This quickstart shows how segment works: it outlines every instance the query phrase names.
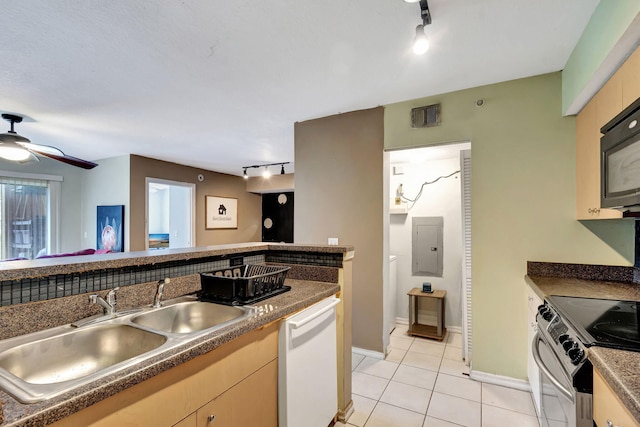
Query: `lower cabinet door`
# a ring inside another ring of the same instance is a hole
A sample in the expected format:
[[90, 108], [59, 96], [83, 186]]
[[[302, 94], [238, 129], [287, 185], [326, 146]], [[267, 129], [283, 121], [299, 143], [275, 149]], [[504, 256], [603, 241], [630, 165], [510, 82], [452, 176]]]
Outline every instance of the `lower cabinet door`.
[[232, 427], [260, 426], [269, 427], [277, 427], [278, 420], [277, 407], [277, 358], [199, 409], [196, 414], [197, 418], [197, 427], [215, 427], [219, 426]]
[[192, 413], [192, 414], [182, 420], [173, 426], [174, 427], [195, 427], [197, 426], [197, 422], [196, 413]]

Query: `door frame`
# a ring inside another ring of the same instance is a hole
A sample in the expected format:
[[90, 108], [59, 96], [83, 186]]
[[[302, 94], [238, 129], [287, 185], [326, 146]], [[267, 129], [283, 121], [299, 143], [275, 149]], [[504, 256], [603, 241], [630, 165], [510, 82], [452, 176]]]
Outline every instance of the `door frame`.
[[196, 220], [195, 216], [196, 206], [196, 185], [192, 183], [169, 180], [149, 177], [145, 177], [145, 250], [149, 250], [149, 184], [154, 183], [172, 186], [185, 187], [190, 190], [191, 208], [190, 223], [191, 221], [190, 232], [190, 237], [191, 247], [196, 247], [195, 240], [196, 236], [195, 229]]

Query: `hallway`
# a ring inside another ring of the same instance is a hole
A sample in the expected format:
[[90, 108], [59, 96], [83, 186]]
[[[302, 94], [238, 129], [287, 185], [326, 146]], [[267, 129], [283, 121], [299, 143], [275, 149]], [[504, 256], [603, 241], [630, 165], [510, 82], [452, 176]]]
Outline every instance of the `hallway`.
[[468, 376], [469, 369], [461, 359], [461, 334], [449, 332], [447, 338], [442, 343], [432, 340], [406, 336], [407, 325], [397, 325], [391, 336], [391, 351], [385, 360], [367, 357], [353, 353], [353, 398], [355, 411], [346, 424], [336, 423], [337, 427], [447, 427], [451, 426], [492, 427], [504, 426], [539, 427], [535, 412], [531, 393], [500, 386], [472, 381]]

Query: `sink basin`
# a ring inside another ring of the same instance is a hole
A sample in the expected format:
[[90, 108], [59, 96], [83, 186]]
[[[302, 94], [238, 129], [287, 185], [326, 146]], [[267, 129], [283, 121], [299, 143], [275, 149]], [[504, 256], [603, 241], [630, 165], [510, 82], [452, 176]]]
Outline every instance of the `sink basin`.
[[222, 326], [235, 320], [241, 320], [246, 317], [251, 313], [248, 309], [241, 307], [229, 306], [206, 302], [194, 301], [183, 302], [168, 306], [133, 317], [131, 321], [136, 324], [152, 329], [169, 333], [184, 334], [196, 332], [211, 328], [218, 326]]
[[75, 329], [67, 333], [23, 344], [0, 352], [0, 368], [8, 372], [26, 383], [42, 385], [59, 383], [85, 377], [124, 361], [128, 360], [159, 347], [166, 342], [167, 338], [158, 334], [123, 324], [110, 324], [81, 329]]
[[189, 296], [167, 301], [167, 306], [156, 309], [145, 308], [141, 315], [139, 311], [133, 313], [121, 312], [119, 317], [100, 317], [89, 322], [79, 321], [72, 325], [65, 325], [0, 341], [0, 388], [7, 392], [23, 403], [34, 403], [55, 397], [84, 385], [98, 381], [140, 363], [144, 363], [172, 349], [187, 344], [201, 336], [218, 330], [227, 325], [246, 319], [255, 313], [255, 308], [227, 306], [197, 301], [194, 297]]

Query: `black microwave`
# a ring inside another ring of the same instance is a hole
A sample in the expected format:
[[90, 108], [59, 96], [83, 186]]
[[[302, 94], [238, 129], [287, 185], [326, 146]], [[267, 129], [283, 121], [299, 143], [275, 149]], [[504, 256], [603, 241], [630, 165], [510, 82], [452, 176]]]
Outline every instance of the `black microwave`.
[[[630, 212], [640, 212], [640, 97], [600, 129], [603, 134], [601, 138], [601, 207], [619, 209]], [[637, 213], [630, 216], [637, 216]]]

